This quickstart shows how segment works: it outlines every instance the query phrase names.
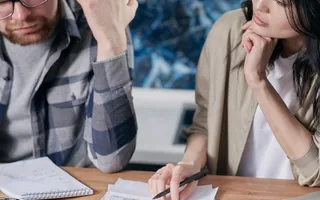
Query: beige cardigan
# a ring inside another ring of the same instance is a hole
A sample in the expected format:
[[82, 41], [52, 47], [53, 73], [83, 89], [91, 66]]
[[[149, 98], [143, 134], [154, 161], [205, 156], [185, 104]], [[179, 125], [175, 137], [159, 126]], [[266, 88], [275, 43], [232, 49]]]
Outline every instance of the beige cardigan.
[[[201, 53], [197, 71], [196, 86], [196, 98], [197, 108], [193, 124], [183, 132], [188, 136], [195, 134], [204, 134], [208, 136], [208, 166], [212, 173], [223, 175], [236, 175], [248, 136], [257, 105], [254, 99], [252, 90], [248, 87], [242, 70], [234, 70], [233, 68], [245, 58], [245, 50], [240, 46], [237, 48], [228, 56], [232, 49], [241, 41], [242, 33], [240, 28], [245, 22], [245, 17], [240, 9], [225, 14], [215, 23], [207, 38], [206, 42]], [[298, 160], [291, 160], [293, 173], [295, 177], [301, 185], [316, 186], [320, 184], [319, 158], [320, 136], [319, 128], [313, 136], [313, 142], [309, 151], [305, 156]], [[310, 125], [312, 118], [312, 104], [309, 97], [307, 100], [296, 116], [299, 121], [306, 127]], [[313, 86], [310, 91], [309, 96], [314, 92]]]

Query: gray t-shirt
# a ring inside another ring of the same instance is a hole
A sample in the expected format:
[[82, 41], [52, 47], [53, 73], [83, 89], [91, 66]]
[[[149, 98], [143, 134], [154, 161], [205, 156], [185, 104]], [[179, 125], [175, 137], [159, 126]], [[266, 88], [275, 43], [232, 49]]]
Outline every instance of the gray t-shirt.
[[21, 46], [17, 44], [13, 44], [5, 38], [3, 39], [6, 52], [12, 64], [13, 70], [13, 81], [8, 108], [0, 125], [0, 162], [11, 162], [19, 160], [32, 158], [33, 154], [33, 147], [31, 115], [31, 104], [35, 89], [40, 83], [38, 81], [43, 74], [44, 69], [49, 56], [50, 48], [56, 34], [52, 34], [52, 36], [46, 41], [36, 44], [25, 46]]

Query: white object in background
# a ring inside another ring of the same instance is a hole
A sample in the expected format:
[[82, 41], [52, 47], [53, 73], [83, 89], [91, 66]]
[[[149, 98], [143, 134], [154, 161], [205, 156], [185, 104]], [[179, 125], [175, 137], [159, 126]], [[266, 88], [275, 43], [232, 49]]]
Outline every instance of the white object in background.
[[[134, 181], [130, 181], [121, 179], [118, 179], [116, 183], [113, 185], [108, 185], [108, 191], [102, 199], [103, 200], [152, 200], [153, 196], [152, 195], [148, 190], [148, 184], [143, 182]], [[217, 193], [218, 189], [219, 188], [212, 188], [212, 185], [205, 185], [203, 186], [198, 186], [188, 199], [189, 200], [210, 200], [214, 199]], [[166, 199], [170, 200], [170, 194], [168, 194]]]
[[135, 152], [130, 162], [130, 163], [159, 164], [175, 163], [180, 161], [183, 156], [185, 148], [185, 144], [174, 144], [174, 139], [176, 138], [182, 115], [186, 108], [195, 108], [195, 103], [194, 90], [157, 89], [133, 88], [133, 100], [137, 117], [138, 127], [137, 144]]

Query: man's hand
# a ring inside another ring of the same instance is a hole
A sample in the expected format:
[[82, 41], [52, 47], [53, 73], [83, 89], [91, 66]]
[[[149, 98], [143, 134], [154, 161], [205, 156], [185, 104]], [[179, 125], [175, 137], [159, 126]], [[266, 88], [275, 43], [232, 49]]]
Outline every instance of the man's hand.
[[133, 19], [135, 15], [138, 5], [137, 0], [77, 0], [81, 6], [87, 19], [89, 25], [94, 36], [97, 41], [98, 45], [98, 56], [97, 60], [101, 60], [105, 57], [113, 56], [118, 54], [126, 50], [127, 46], [126, 36], [125, 29]]
[[244, 72], [248, 85], [252, 88], [258, 88], [261, 82], [266, 79], [266, 69], [274, 49], [276, 45], [278, 40], [271, 38], [263, 37], [257, 34], [252, 30], [250, 29], [251, 21], [242, 27], [245, 32], [242, 38], [242, 46], [246, 49], [247, 53], [245, 60], [244, 68]]

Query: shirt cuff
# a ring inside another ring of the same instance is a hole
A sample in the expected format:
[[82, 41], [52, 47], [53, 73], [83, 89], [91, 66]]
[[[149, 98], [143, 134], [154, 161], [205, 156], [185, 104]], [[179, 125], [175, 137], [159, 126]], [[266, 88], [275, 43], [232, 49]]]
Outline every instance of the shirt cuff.
[[94, 62], [92, 63], [92, 67], [93, 69], [95, 82], [94, 83], [94, 87], [96, 91], [106, 91], [116, 89], [122, 87], [130, 82], [129, 66], [128, 63], [126, 54], [125, 52], [117, 56], [103, 61], [98, 62]]
[[292, 163], [296, 165], [297, 166], [304, 177], [309, 177], [313, 175], [315, 171], [319, 168], [319, 150], [313, 141], [312, 142], [311, 146], [308, 152], [301, 158], [293, 160], [294, 159], [290, 159]]
[[103, 60], [98, 62], [94, 61], [93, 64], [102, 64], [108, 62], [112, 62], [110, 61], [116, 60], [120, 58], [121, 58], [121, 57], [126, 55], [126, 51], [123, 52], [113, 57]]

